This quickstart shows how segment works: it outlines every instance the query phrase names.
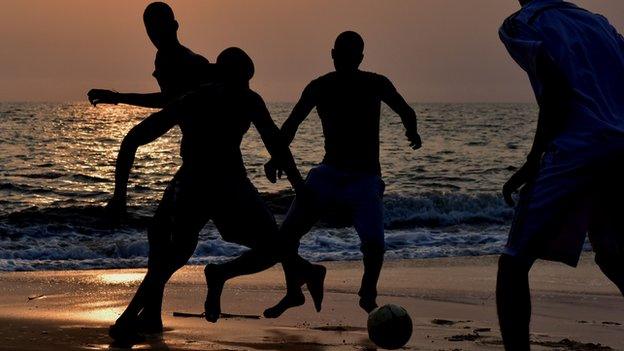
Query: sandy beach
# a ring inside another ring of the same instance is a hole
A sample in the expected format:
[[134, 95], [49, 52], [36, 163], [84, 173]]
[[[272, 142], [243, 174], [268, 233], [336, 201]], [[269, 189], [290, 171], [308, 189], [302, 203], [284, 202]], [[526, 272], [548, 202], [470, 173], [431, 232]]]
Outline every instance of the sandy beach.
[[[173, 312], [201, 313], [205, 290], [201, 267], [190, 265], [175, 275], [166, 292], [164, 307], [165, 332], [162, 338], [150, 338], [145, 344], [134, 345], [135, 349], [174, 350], [376, 350], [375, 346], [368, 340], [365, 327], [366, 315], [356, 307], [358, 281], [361, 273], [360, 262], [328, 262], [327, 292], [323, 312], [316, 314], [310, 300], [302, 307], [290, 311], [278, 320], [255, 319], [250, 316], [260, 315], [264, 307], [274, 303], [283, 292], [281, 270], [276, 268], [258, 275], [236, 279], [228, 285], [223, 297], [223, 312], [238, 315], [251, 315], [219, 320], [218, 324], [210, 324], [199, 318], [174, 317]], [[87, 350], [116, 349], [107, 335], [107, 327], [120, 313], [142, 277], [144, 269], [116, 270], [11, 272], [0, 273], [0, 350]], [[483, 257], [388, 261], [380, 283], [380, 303], [394, 303], [406, 307], [414, 321], [414, 334], [406, 350], [502, 350], [496, 320], [494, 297], [496, 257]], [[533, 337], [535, 350], [624, 350], [624, 301], [616, 289], [599, 272], [590, 255], [585, 255], [578, 269], [572, 269], [559, 264], [538, 263], [531, 276], [534, 299]]]

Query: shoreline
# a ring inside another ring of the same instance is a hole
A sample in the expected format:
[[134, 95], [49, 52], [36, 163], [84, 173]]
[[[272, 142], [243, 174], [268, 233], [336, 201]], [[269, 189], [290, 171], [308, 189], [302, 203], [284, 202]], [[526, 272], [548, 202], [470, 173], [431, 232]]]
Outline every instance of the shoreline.
[[[223, 319], [213, 325], [201, 319], [172, 317], [173, 312], [201, 313], [205, 289], [201, 266], [187, 266], [175, 275], [166, 290], [163, 311], [165, 330], [162, 338], [151, 339], [137, 347], [141, 349], [174, 350], [375, 350], [366, 333], [366, 314], [357, 307], [357, 291], [361, 274], [361, 261], [332, 261], [323, 263], [328, 269], [324, 307], [321, 313], [314, 312], [310, 299], [301, 307], [288, 311], [282, 318], [273, 320], [241, 318]], [[145, 269], [105, 269], [101, 270], [0, 272], [0, 341], [0, 350], [90, 350], [111, 349], [106, 329], [124, 308], [144, 274]], [[387, 261], [379, 284], [380, 304], [393, 303], [406, 307], [414, 322], [414, 334], [406, 350], [502, 350], [496, 319], [494, 293], [497, 256], [481, 256]], [[532, 328], [535, 350], [624, 350], [624, 301], [616, 288], [605, 279], [593, 262], [593, 255], [585, 253], [577, 269], [549, 262], [538, 262], [531, 274], [534, 302], [534, 316]], [[276, 267], [256, 275], [238, 278], [228, 283], [223, 295], [223, 312], [239, 315], [260, 315], [264, 308], [276, 302], [283, 294], [283, 279], [280, 267]], [[597, 343], [611, 348], [598, 348]]]

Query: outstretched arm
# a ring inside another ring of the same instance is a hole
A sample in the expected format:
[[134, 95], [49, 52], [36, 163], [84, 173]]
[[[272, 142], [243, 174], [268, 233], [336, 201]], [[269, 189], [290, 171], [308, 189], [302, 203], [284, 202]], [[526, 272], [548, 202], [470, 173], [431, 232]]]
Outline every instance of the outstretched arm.
[[[291, 144], [301, 123], [305, 120], [312, 110], [316, 105], [316, 99], [312, 82], [304, 90], [300, 99], [295, 106], [287, 119], [281, 127], [281, 132], [285, 140], [287, 147]], [[265, 174], [270, 182], [275, 183], [278, 177], [281, 178], [283, 169], [279, 167], [273, 159], [265, 163]]]
[[289, 146], [292, 142], [300, 125], [307, 117], [316, 105], [316, 100], [312, 84], [310, 84], [303, 91], [302, 95], [289, 116], [282, 126], [281, 130]]
[[115, 179], [115, 188], [113, 197], [107, 206], [110, 211], [117, 212], [115, 215], [122, 215], [125, 209], [126, 198], [127, 194], [127, 185], [131, 168], [134, 162], [136, 152], [139, 147], [155, 140], [171, 129], [177, 122], [176, 116], [174, 107], [163, 110], [153, 114], [131, 129], [129, 133], [123, 138], [116, 162]]
[[546, 52], [542, 52], [538, 57], [537, 66], [537, 73], [541, 80], [542, 86], [542, 91], [537, 97], [537, 101], [540, 108], [538, 118], [536, 131], [531, 149], [523, 166], [513, 174], [503, 187], [503, 196], [508, 205], [514, 206], [515, 204], [511, 195], [533, 178], [538, 172], [541, 159], [548, 145], [552, 140], [564, 122], [563, 118], [565, 114], [561, 107], [565, 105], [569, 92], [565, 79], [560, 73], [558, 68]]
[[163, 108], [172, 100], [171, 97], [161, 92], [151, 93], [121, 93], [109, 90], [99, 89], [93, 89], [88, 92], [88, 98], [90, 103], [95, 106], [98, 104], [125, 104], [135, 106], [151, 108]]
[[398, 92], [389, 80], [384, 79], [382, 96], [382, 100], [396, 113], [399, 115], [406, 131], [405, 134], [409, 141], [410, 145], [413, 149], [418, 149], [423, 145], [417, 129], [417, 117], [415, 112]]
[[260, 135], [265, 145], [277, 167], [285, 171], [289, 180], [295, 191], [299, 192], [302, 188], [304, 184], [303, 178], [297, 168], [292, 154], [288, 146], [292, 139], [288, 140], [275, 124], [271, 117], [269, 112], [263, 100], [258, 96], [251, 111], [252, 115], [252, 120]]

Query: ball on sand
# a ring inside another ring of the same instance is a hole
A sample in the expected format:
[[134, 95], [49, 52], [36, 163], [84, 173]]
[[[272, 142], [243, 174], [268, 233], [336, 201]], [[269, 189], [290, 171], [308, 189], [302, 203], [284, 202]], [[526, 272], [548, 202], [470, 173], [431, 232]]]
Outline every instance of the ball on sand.
[[367, 324], [369, 337], [376, 345], [382, 348], [391, 350], [403, 347], [409, 340], [412, 334], [413, 326], [411, 318], [406, 310], [402, 307], [389, 304], [380, 307], [372, 311], [369, 315]]

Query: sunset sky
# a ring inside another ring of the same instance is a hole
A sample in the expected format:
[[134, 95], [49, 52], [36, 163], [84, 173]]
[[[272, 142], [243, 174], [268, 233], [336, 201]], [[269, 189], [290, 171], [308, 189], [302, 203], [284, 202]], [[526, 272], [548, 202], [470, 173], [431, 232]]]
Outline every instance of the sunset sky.
[[[240, 45], [254, 58], [258, 70], [252, 86], [269, 101], [294, 101], [307, 82], [332, 68], [329, 54], [334, 38], [339, 32], [350, 29], [360, 32], [366, 41], [366, 55], [363, 68], [387, 75], [411, 102], [499, 102], [533, 100], [526, 78], [508, 57], [498, 39], [497, 30], [503, 19], [519, 7], [516, 0], [306, 0], [302, 1], [282, 0], [245, 1], [241, 0], [171, 0], [171, 4], [181, 25], [179, 34], [183, 44], [213, 61], [222, 48]], [[149, 1], [21, 0], [3, 0], [0, 15], [0, 101], [81, 101], [90, 87], [109, 88], [124, 91], [150, 92], [158, 88], [151, 75], [155, 50], [147, 38], [142, 24], [142, 11]], [[607, 16], [620, 31], [624, 31], [624, 0], [583, 0], [576, 3]]]

